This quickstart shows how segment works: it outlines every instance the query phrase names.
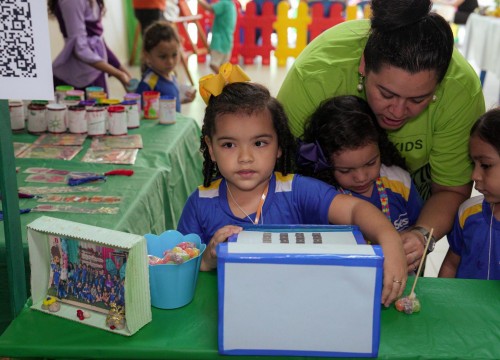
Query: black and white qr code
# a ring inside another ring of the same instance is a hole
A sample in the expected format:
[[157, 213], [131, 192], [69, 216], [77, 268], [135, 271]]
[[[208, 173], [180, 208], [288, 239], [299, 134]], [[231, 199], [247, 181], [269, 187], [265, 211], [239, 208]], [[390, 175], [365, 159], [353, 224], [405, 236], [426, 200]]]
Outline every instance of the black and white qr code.
[[0, 76], [4, 77], [27, 78], [37, 78], [32, 18], [29, 0], [0, 0]]

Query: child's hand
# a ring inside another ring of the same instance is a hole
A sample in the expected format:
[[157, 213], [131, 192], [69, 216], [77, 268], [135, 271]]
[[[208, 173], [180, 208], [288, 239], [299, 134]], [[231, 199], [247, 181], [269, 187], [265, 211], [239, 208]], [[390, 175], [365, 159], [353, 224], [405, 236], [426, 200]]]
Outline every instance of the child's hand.
[[196, 89], [192, 86], [185, 84], [181, 84], [179, 87], [180, 98], [182, 98], [180, 100], [182, 104], [188, 103], [193, 101], [196, 95]]
[[195, 90], [194, 88], [189, 90], [184, 93], [183, 102], [181, 103], [188, 103], [193, 101], [196, 95], [196, 88]]
[[407, 265], [406, 256], [401, 245], [401, 241], [398, 242], [394, 241], [393, 243], [385, 242], [383, 247], [384, 257], [384, 273], [382, 297], [382, 303], [387, 307], [398, 298], [402, 295], [405, 289], [407, 280]]
[[231, 235], [236, 234], [243, 230], [241, 226], [227, 225], [217, 230], [207, 246], [206, 250], [203, 254], [202, 259], [200, 266], [200, 271], [209, 271], [215, 269], [217, 266], [217, 259], [216, 248], [218, 244], [226, 241]]

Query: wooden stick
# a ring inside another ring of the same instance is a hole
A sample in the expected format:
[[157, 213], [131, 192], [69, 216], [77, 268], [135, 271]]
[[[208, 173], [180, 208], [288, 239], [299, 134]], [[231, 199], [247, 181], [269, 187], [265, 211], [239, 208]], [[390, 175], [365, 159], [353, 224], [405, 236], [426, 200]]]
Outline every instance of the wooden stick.
[[418, 279], [420, 275], [421, 269], [425, 260], [429, 244], [433, 234], [433, 228], [431, 228], [430, 232], [427, 238], [426, 243], [421, 261], [418, 268], [414, 282], [410, 293], [408, 297], [410, 298], [414, 298], [415, 296], [414, 292]]

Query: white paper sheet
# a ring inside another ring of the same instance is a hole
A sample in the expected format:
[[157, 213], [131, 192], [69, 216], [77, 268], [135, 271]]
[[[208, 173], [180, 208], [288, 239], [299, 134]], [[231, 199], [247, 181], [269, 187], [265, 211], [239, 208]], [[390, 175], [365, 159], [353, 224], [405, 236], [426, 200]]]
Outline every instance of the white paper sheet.
[[34, 0], [1, 0], [0, 15], [2, 19], [0, 26], [0, 47], [1, 51], [0, 62], [0, 99], [47, 100], [52, 100], [54, 96], [48, 24], [48, 15], [46, 1]]

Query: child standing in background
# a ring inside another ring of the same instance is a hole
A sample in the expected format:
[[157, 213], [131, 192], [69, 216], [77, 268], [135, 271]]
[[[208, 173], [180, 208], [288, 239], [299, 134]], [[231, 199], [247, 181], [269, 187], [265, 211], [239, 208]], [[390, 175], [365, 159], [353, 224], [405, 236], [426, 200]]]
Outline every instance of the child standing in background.
[[[406, 261], [400, 236], [377, 208], [365, 201], [338, 193], [334, 188], [316, 179], [291, 174], [294, 156], [295, 140], [289, 129], [286, 116], [280, 103], [261, 85], [245, 82], [236, 82], [223, 87], [220, 94], [209, 98], [202, 129], [202, 141], [200, 147], [204, 157], [203, 171], [204, 183], [188, 198], [178, 225], [178, 231], [185, 234], [196, 232], [207, 246], [201, 261], [201, 270], [206, 271], [216, 268], [217, 264], [216, 246], [232, 235], [240, 232], [244, 224], [351, 224], [358, 225], [366, 238], [382, 246], [384, 253], [384, 286], [381, 301], [387, 306], [403, 293], [407, 278]], [[203, 85], [200, 80], [200, 92]]]
[[472, 128], [469, 144], [469, 152], [474, 164], [472, 179], [475, 183], [476, 190], [483, 194], [466, 200], [460, 207], [451, 232], [448, 236], [449, 249], [440, 269], [439, 277], [449, 277], [494, 280], [500, 280], [500, 141], [500, 107], [487, 112], [479, 118]]
[[108, 93], [107, 80], [107, 75], [116, 77], [125, 89], [130, 85], [131, 75], [105, 43], [103, 35], [102, 16], [105, 11], [104, 0], [48, 0], [48, 12], [56, 17], [62, 34], [64, 38], [64, 48], [52, 63], [54, 88], [60, 85], [69, 85], [82, 90], [89, 86], [98, 86], [103, 88]]
[[[394, 145], [390, 142], [386, 133], [377, 123], [374, 115], [367, 102], [359, 97], [347, 95], [334, 97], [324, 101], [306, 123], [298, 153], [298, 172], [304, 175], [314, 177], [336, 187], [338, 191], [368, 201], [381, 210], [399, 232], [408, 229], [416, 223], [422, 207], [422, 200], [406, 168], [404, 160]], [[408, 253], [408, 271], [415, 271], [419, 263]]]
[[210, 44], [210, 52], [211, 58], [210, 63], [210, 67], [215, 73], [219, 73], [219, 67], [224, 63], [229, 62], [233, 45], [234, 33], [236, 25], [237, 12], [236, 7], [232, 0], [219, 0], [215, 4], [210, 4], [204, 0], [198, 0], [198, 2], [204, 9], [214, 13], [214, 19], [211, 32], [212, 36]]
[[181, 94], [174, 70], [179, 60], [181, 46], [179, 37], [175, 29], [167, 21], [157, 21], [145, 30], [143, 41], [143, 52], [144, 62], [147, 68], [137, 88], [136, 92], [141, 94], [145, 91], [158, 91], [162, 95], [174, 96], [176, 99], [176, 111], [180, 113], [181, 107], [181, 103], [187, 103], [193, 101], [196, 93], [194, 89], [190, 89]]

